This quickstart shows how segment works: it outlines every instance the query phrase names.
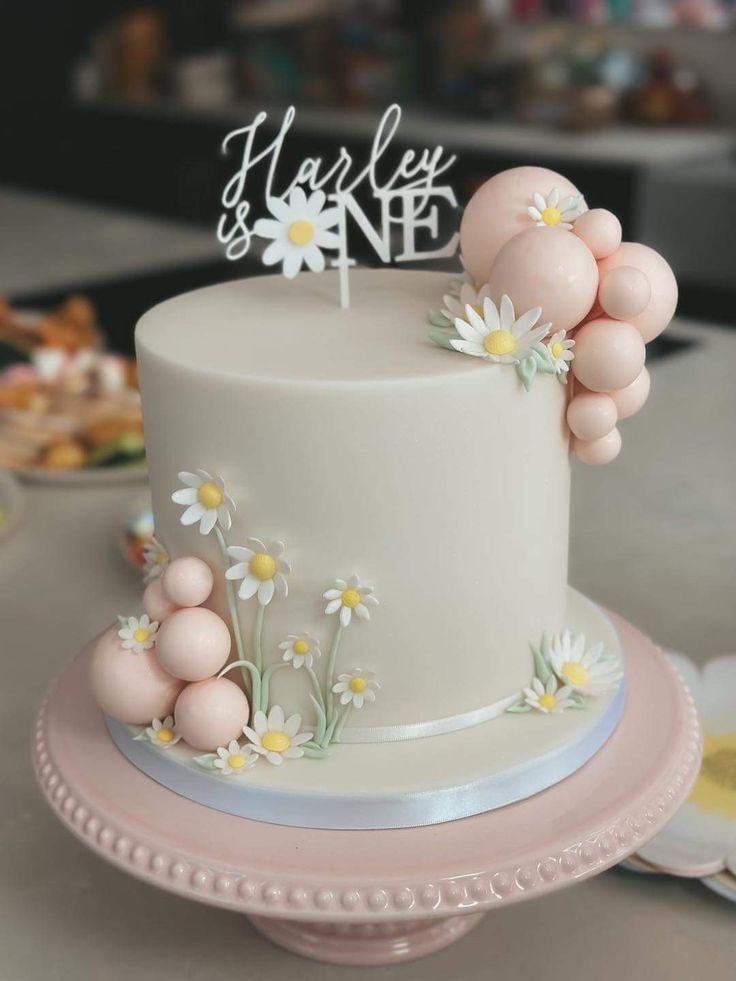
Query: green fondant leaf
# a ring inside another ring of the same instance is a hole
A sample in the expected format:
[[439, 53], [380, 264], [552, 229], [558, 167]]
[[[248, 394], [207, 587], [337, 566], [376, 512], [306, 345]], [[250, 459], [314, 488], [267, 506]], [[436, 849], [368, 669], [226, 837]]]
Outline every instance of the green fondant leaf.
[[516, 371], [524, 386], [527, 392], [530, 390], [533, 379], [537, 372], [538, 366], [538, 362], [534, 355], [530, 355], [516, 364]]
[[216, 754], [207, 754], [193, 758], [194, 762], [206, 769], [214, 769], [213, 763], [217, 756]]
[[308, 744], [304, 744], [303, 748], [304, 750], [304, 756], [309, 758], [322, 759], [328, 757], [329, 753], [326, 749]]
[[533, 656], [535, 672], [536, 676], [544, 686], [552, 675], [552, 671], [549, 665], [548, 659], [543, 652], [544, 649], [545, 639], [543, 639], [541, 647], [537, 648], [530, 644]]
[[523, 702], [519, 702], [511, 706], [506, 709], [506, 712], [516, 714], [526, 713], [531, 711], [531, 706]]
[[439, 346], [451, 351], [455, 352], [455, 349], [451, 345], [450, 341], [459, 339], [459, 335], [455, 332], [454, 328], [449, 327], [445, 328], [435, 327], [429, 331], [429, 336], [431, 340]]
[[129, 617], [125, 616], [118, 615], [117, 618], [120, 628], [124, 628], [128, 626]]
[[139, 733], [133, 737], [134, 741], [142, 741], [148, 739], [148, 736], [145, 728]]
[[573, 693], [569, 696], [573, 704], [572, 704], [571, 708], [580, 709], [588, 709], [588, 704], [582, 695], [578, 693]]
[[314, 695], [310, 691], [309, 697], [314, 707], [317, 719], [317, 723], [315, 733], [315, 743], [319, 745], [324, 737], [327, 725], [325, 713], [322, 707]]
[[538, 343], [532, 348], [532, 355], [537, 363], [539, 370], [546, 373], [556, 373], [556, 369], [548, 346], [544, 344]]
[[442, 328], [448, 328], [452, 326], [452, 322], [440, 311], [434, 310], [436, 311], [430, 311], [428, 315], [428, 320], [431, 325]]

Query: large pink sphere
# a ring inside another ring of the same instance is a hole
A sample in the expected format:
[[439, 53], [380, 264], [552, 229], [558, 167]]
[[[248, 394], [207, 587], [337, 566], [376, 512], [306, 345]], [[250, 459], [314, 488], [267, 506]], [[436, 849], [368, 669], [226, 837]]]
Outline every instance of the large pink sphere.
[[591, 465], [602, 465], [612, 462], [618, 455], [621, 449], [622, 441], [618, 429], [614, 428], [611, 432], [600, 438], [590, 441], [584, 441], [574, 438], [572, 447], [573, 451], [581, 462]]
[[[493, 264], [501, 248], [516, 234], [534, 226], [534, 219], [529, 216], [527, 209], [534, 205], [533, 196], [536, 191], [546, 198], [554, 188], [558, 189], [561, 200], [571, 195], [580, 196], [577, 188], [562, 176], [549, 169], [529, 166], [515, 168], [501, 172], [488, 180], [475, 192], [465, 209], [460, 226], [460, 248], [467, 268], [476, 283], [480, 285], [487, 281]], [[583, 202], [582, 210], [587, 209]]]
[[212, 571], [207, 563], [200, 559], [192, 556], [173, 559], [167, 566], [162, 577], [163, 589], [170, 600], [179, 607], [195, 607], [200, 605], [208, 599], [213, 589], [214, 579]]
[[575, 357], [572, 366], [575, 377], [587, 388], [595, 392], [607, 392], [626, 387], [639, 375], [644, 365], [646, 353], [644, 343], [638, 331], [628, 323], [604, 318], [587, 322], [576, 334]]
[[117, 634], [117, 626], [113, 626], [98, 638], [94, 645], [90, 665], [90, 677], [92, 692], [97, 703], [110, 717], [127, 724], [146, 724], [157, 718], [162, 719], [172, 712], [177, 698], [183, 687], [183, 682], [167, 673], [158, 662], [153, 649], [136, 654], [122, 648], [120, 639]]
[[157, 578], [148, 584], [143, 594], [143, 606], [150, 619], [162, 622], [177, 609], [176, 604], [172, 603], [164, 593], [161, 578]]
[[608, 393], [615, 404], [619, 419], [626, 419], [640, 410], [647, 400], [650, 390], [650, 376], [645, 366], [637, 378], [627, 387]]
[[245, 694], [235, 683], [225, 678], [212, 678], [186, 686], [177, 700], [174, 712], [176, 729], [192, 748], [204, 750], [213, 750], [220, 746], [226, 746], [230, 740], [240, 737], [249, 717], [249, 706]]
[[157, 638], [156, 651], [161, 664], [170, 674], [187, 681], [199, 681], [210, 677], [218, 672], [226, 663], [231, 647], [231, 637], [227, 625], [217, 614], [205, 608], [195, 607], [178, 610], [166, 619], [159, 629]]
[[542, 306], [542, 322], [551, 321], [552, 331], [569, 330], [577, 326], [589, 312], [595, 300], [598, 286], [598, 267], [591, 253], [581, 240], [566, 230], [533, 227], [518, 234], [501, 249], [490, 273], [489, 285], [492, 298], [498, 304], [503, 294], [508, 294], [513, 302], [517, 316], [537, 306]]
[[598, 295], [598, 300], [603, 311], [610, 317], [629, 322], [645, 310], [651, 299], [651, 287], [645, 274], [639, 269], [629, 266], [621, 266], [610, 270], [601, 277]]
[[612, 270], [622, 266], [634, 267], [644, 274], [649, 282], [651, 293], [650, 299], [644, 311], [629, 320], [640, 332], [645, 342], [649, 342], [661, 333], [669, 323], [676, 309], [678, 296], [677, 284], [673, 272], [665, 259], [652, 249], [642, 244], [625, 242], [611, 255], [599, 263], [601, 280]]
[[621, 244], [622, 236], [622, 229], [619, 219], [612, 213], [604, 209], [592, 209], [581, 215], [574, 223], [573, 231], [588, 247], [597, 260], [611, 255]]
[[575, 395], [567, 407], [567, 423], [574, 436], [587, 441], [594, 440], [606, 435], [614, 429], [617, 421], [617, 410], [613, 400], [609, 395], [593, 392], [587, 392], [583, 391]]

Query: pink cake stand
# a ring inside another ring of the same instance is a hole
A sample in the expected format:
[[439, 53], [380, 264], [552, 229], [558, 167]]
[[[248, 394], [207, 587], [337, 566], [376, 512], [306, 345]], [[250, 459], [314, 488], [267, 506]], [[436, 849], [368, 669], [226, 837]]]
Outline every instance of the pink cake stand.
[[595, 758], [565, 781], [525, 801], [476, 817], [424, 828], [374, 831], [304, 830], [245, 820], [195, 804], [158, 785], [135, 768], [114, 747], [87, 685], [87, 653], [81, 654], [57, 680], [39, 716], [35, 738], [35, 764], [40, 785], [59, 817], [82, 842], [112, 863], [150, 883], [202, 902], [244, 912], [262, 934], [285, 948], [311, 958], [341, 964], [384, 964], [424, 956], [461, 938], [491, 909], [549, 893], [598, 873], [629, 855], [661, 828], [687, 795], [700, 767], [701, 737], [694, 703], [679, 678], [654, 645], [625, 622], [616, 620], [629, 665], [627, 707], [617, 731]]

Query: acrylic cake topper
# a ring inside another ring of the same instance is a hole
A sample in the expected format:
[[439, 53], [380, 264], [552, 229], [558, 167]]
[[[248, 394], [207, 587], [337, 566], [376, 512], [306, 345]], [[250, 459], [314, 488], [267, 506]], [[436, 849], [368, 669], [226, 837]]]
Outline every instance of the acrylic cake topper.
[[[228, 259], [239, 260], [249, 251], [253, 235], [268, 241], [261, 259], [266, 266], [280, 265], [285, 277], [294, 278], [304, 266], [314, 272], [321, 272], [328, 265], [339, 270], [340, 300], [342, 307], [349, 307], [349, 268], [356, 263], [349, 253], [350, 232], [359, 231], [383, 263], [425, 260], [452, 256], [457, 250], [459, 235], [456, 231], [447, 242], [420, 251], [417, 242], [418, 232], [436, 244], [439, 234], [439, 204], [458, 207], [454, 191], [448, 184], [434, 184], [455, 162], [455, 155], [446, 155], [442, 146], [404, 151], [396, 167], [379, 167], [400, 124], [401, 108], [394, 103], [386, 110], [376, 130], [367, 163], [359, 169], [346, 147], [341, 147], [334, 162], [326, 165], [321, 157], [305, 157], [289, 184], [280, 180], [277, 172], [284, 143], [296, 115], [293, 106], [287, 110], [277, 134], [260, 148], [256, 147], [268, 114], [260, 111], [250, 124], [228, 133], [221, 147], [226, 155], [238, 147], [241, 161], [220, 196], [223, 209], [216, 232]], [[253, 220], [251, 201], [246, 197], [249, 174], [259, 165], [265, 169], [265, 203], [268, 215]], [[355, 196], [361, 189], [379, 204], [379, 219], [376, 227]], [[395, 227], [401, 235], [392, 236]]]

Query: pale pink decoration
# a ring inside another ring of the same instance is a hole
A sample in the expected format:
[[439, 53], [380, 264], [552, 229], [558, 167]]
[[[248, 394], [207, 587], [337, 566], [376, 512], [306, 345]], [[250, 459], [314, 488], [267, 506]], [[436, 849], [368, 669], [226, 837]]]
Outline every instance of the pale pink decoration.
[[584, 441], [577, 438], [573, 440], [573, 451], [582, 462], [591, 465], [601, 465], [610, 463], [617, 457], [621, 449], [622, 441], [618, 429], [614, 428], [610, 433], [592, 441]]
[[601, 308], [609, 317], [630, 322], [645, 310], [651, 300], [651, 288], [647, 277], [644, 272], [632, 266], [621, 266], [610, 270], [600, 279], [598, 298]]
[[604, 209], [591, 209], [577, 219], [573, 227], [574, 232], [587, 246], [596, 259], [602, 259], [612, 254], [621, 245], [622, 231], [620, 220], [612, 213]]
[[553, 332], [573, 329], [586, 317], [594, 302], [598, 287], [598, 267], [591, 253], [581, 240], [568, 231], [552, 228], [531, 227], [512, 238], [500, 251], [491, 270], [488, 283], [491, 295], [497, 306], [505, 293], [510, 297], [517, 311], [525, 311], [541, 306], [543, 320], [551, 322]]
[[669, 323], [676, 309], [678, 296], [677, 284], [673, 272], [665, 259], [652, 249], [642, 244], [624, 242], [614, 254], [599, 263], [601, 279], [612, 270], [621, 266], [635, 267], [646, 276], [650, 284], [651, 298], [643, 312], [631, 319], [631, 323], [639, 330], [645, 342], [649, 342], [661, 333]]
[[[475, 192], [464, 211], [460, 228], [460, 246], [465, 265], [477, 286], [486, 282], [499, 251], [513, 236], [533, 226], [533, 221], [526, 210], [533, 202], [534, 193], [539, 193], [546, 197], [556, 187], [561, 198], [580, 195], [576, 187], [562, 176], [546, 168], [534, 167], [520, 167], [504, 171], [488, 180]], [[525, 310], [539, 304], [533, 303], [521, 308]], [[545, 312], [545, 319], [551, 318]], [[582, 210], [587, 209], [583, 202]]]
[[607, 392], [626, 387], [640, 374], [645, 362], [645, 345], [638, 331], [628, 323], [605, 318], [587, 322], [576, 334], [575, 358], [572, 364], [573, 375], [587, 388], [596, 392]]
[[231, 635], [225, 622], [215, 613], [205, 608], [195, 607], [178, 610], [166, 619], [158, 631], [156, 650], [160, 662], [169, 673], [186, 681], [201, 681], [217, 673], [226, 663], [231, 647]]
[[198, 607], [208, 599], [212, 591], [214, 583], [213, 574], [208, 564], [201, 559], [191, 556], [171, 560], [165, 570], [162, 577], [163, 589], [170, 600], [179, 607]]
[[162, 668], [153, 649], [134, 654], [122, 648], [115, 625], [102, 634], [94, 644], [90, 667], [90, 682], [96, 702], [108, 715], [121, 722], [129, 724], [150, 724], [153, 718], [164, 718], [170, 714], [184, 683], [173, 677]]
[[176, 730], [191, 747], [202, 750], [214, 750], [219, 746], [227, 745], [231, 740], [239, 738], [249, 718], [249, 703], [243, 691], [233, 682], [225, 678], [211, 678], [186, 686], [178, 698], [174, 711]]
[[574, 396], [568, 406], [567, 413], [567, 419], [568, 425], [573, 435], [581, 440], [595, 440], [607, 435], [614, 429], [617, 421], [617, 411], [615, 403], [609, 395], [592, 392], [582, 391]]
[[624, 388], [608, 393], [615, 404], [619, 419], [625, 419], [638, 412], [645, 403], [649, 395], [651, 382], [649, 373], [645, 366], [637, 378], [629, 385]]
[[149, 583], [143, 594], [143, 608], [151, 620], [162, 622], [177, 609], [176, 604], [172, 603], [168, 597], [164, 594], [161, 578], [157, 578]]

